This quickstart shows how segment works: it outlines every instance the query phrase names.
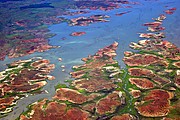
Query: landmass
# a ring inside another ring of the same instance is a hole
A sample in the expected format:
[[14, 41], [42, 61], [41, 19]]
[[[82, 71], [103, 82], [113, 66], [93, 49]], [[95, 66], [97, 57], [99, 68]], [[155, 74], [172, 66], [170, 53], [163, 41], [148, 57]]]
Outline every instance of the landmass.
[[174, 13], [176, 10], [175, 6], [174, 8], [169, 8], [169, 9], [164, 11], [165, 13], [170, 15]]
[[[72, 67], [72, 72], [70, 73], [72, 79], [64, 81], [68, 84], [59, 84], [55, 88], [56, 92], [51, 100], [43, 99], [29, 105], [28, 110], [22, 113], [17, 119], [24, 120], [32, 120], [36, 119], [51, 120], [64, 120], [68, 119], [73, 120], [83, 120], [92, 119], [103, 120], [107, 119], [116, 120], [121, 120], [152, 119], [173, 120], [180, 119], [180, 101], [179, 103], [180, 96], [179, 92], [180, 86], [180, 50], [176, 45], [164, 39], [166, 34], [161, 31], [166, 28], [161, 25], [166, 18], [167, 17], [163, 14], [157, 18], [153, 18], [154, 22], [149, 22], [142, 25], [148, 27], [148, 33], [140, 33], [140, 38], [145, 38], [145, 40], [141, 40], [137, 43], [133, 42], [129, 46], [134, 50], [124, 52], [124, 58], [123, 60], [127, 67], [121, 70], [118, 63], [114, 58], [117, 56], [116, 51], [118, 46], [117, 42], [98, 50], [94, 55], [90, 55], [86, 58], [82, 58], [84, 64]], [[20, 2], [16, 2], [23, 7], [17, 9], [25, 10], [32, 9], [22, 18], [10, 17], [9, 13], [4, 17], [8, 20], [2, 22], [7, 25], [1, 25], [3, 28], [0, 41], [0, 59], [3, 60], [7, 54], [11, 58], [18, 57], [34, 53], [35, 52], [41, 52], [55, 47], [48, 44], [48, 39], [54, 35], [48, 33], [47, 25], [63, 22], [67, 22], [71, 26], [86, 26], [98, 22], [107, 22], [108, 15], [93, 15], [89, 17], [81, 17], [70, 19], [66, 19], [62, 17], [56, 17], [63, 15], [71, 15], [71, 16], [88, 13], [88, 11], [67, 12], [62, 9], [66, 8], [100, 10], [104, 10], [104, 11], [116, 9], [120, 7], [124, 4], [134, 5], [139, 3], [134, 2], [130, 2], [126, 0], [99, 1], [87, 1], [77, 0], [70, 3], [66, 1], [60, 8], [56, 8], [58, 4], [54, 3], [40, 3], [34, 4], [28, 3], [22, 6]], [[0, 73], [0, 113], [2, 118], [14, 109], [11, 109], [16, 105], [18, 100], [28, 96], [30, 94], [38, 94], [42, 92], [41, 88], [47, 84], [46, 80], [51, 80], [55, 79], [53, 76], [49, 75], [55, 66], [45, 59], [31, 59], [27, 60], [20, 60], [8, 64], [8, 68], [1, 72]], [[177, 8], [170, 8], [164, 13], [170, 15], [174, 13]], [[50, 11], [44, 13], [41, 11], [36, 13], [36, 8], [46, 9]], [[80, 33], [75, 32], [75, 36], [84, 34], [84, 32]], [[127, 12], [116, 14], [121, 16]], [[34, 12], [34, 16], [27, 17]], [[8, 7], [13, 7], [11, 3]], [[0, 4], [3, 8], [4, 4]], [[129, 8], [132, 6], [124, 6]], [[53, 12], [55, 8], [57, 12]], [[63, 68], [66, 66], [60, 66]], [[58, 60], [61, 61], [60, 57]]]
[[[129, 51], [125, 52], [125, 56], [123, 60], [127, 66], [128, 70], [128, 79], [132, 86], [132, 87], [128, 89], [133, 91], [131, 93], [135, 100], [134, 105], [137, 111], [140, 115], [139, 118], [141, 119], [154, 118], [158, 118], [170, 120], [175, 120], [180, 119], [179, 112], [179, 107], [180, 109], [179, 102], [180, 104], [179, 97], [180, 97], [179, 92], [179, 70], [178, 65], [180, 58], [180, 49], [172, 43], [162, 39], [165, 37], [163, 32], [159, 33], [153, 30], [154, 33], [147, 33], [145, 34], [143, 33], [139, 36], [147, 38], [146, 40], [141, 40], [137, 43], [133, 43], [129, 46], [133, 49], [138, 50], [137, 52], [131, 52]], [[165, 15], [160, 15], [157, 19], [153, 19], [159, 22], [145, 23], [144, 26], [151, 27], [159, 27], [162, 23], [165, 18]], [[150, 37], [141, 35], [153, 35]]]
[[[180, 119], [179, 112], [180, 107], [179, 94], [180, 84], [179, 80], [180, 72], [179, 70], [180, 66], [180, 49], [169, 41], [162, 39], [165, 37], [163, 32], [160, 29], [158, 34], [155, 30], [150, 33], [141, 33], [153, 36], [148, 37], [144, 40], [141, 40], [137, 43], [130, 44], [130, 47], [135, 50], [123, 52], [125, 56], [123, 60], [127, 68], [123, 69], [122, 70], [115, 59], [118, 43], [116, 42], [102, 49], [99, 49], [94, 55], [90, 55], [86, 58], [81, 59], [85, 62], [83, 65], [73, 66], [73, 72], [70, 73], [74, 80], [65, 80], [70, 84], [59, 84], [55, 86], [56, 92], [55, 96], [50, 100], [44, 99], [28, 106], [29, 110], [21, 114], [18, 119], [22, 120], [35, 119], [56, 119], [60, 120], [69, 119], [75, 120], [100, 119], [123, 120], [130, 119], [128, 120], [145, 119], [155, 119], [176, 120]], [[156, 25], [153, 23], [145, 23], [144, 25], [148, 27], [159, 27], [165, 18], [161, 15], [154, 20], [162, 21]]]
[[[115, 49], [116, 50], [119, 43], [115, 42], [113, 44], [104, 48], [99, 50], [95, 55], [90, 55], [86, 58], [81, 59], [86, 63], [79, 66], [74, 66], [73, 69], [74, 71], [70, 73], [75, 80], [69, 82], [69, 87], [64, 84], [60, 84], [56, 86], [56, 93], [52, 100], [48, 100], [44, 99], [39, 102], [35, 104], [30, 105], [28, 112], [22, 113], [22, 115], [18, 118], [22, 120], [33, 119], [53, 119], [77, 119], [81, 120], [86, 119], [98, 119], [111, 118], [114, 113], [121, 107], [122, 107], [126, 104], [125, 95], [124, 91], [119, 90], [118, 82], [121, 81], [118, 77], [121, 72], [119, 66], [115, 60], [113, 59], [116, 55]], [[127, 116], [128, 118], [133, 116]]]
[[[25, 56], [31, 54], [35, 52], [41, 52], [58, 47], [49, 44], [48, 42], [49, 38], [53, 37], [55, 34], [50, 33], [48, 29], [48, 25], [57, 24], [65, 22], [72, 26], [76, 25], [81, 26], [85, 26], [95, 22], [107, 22], [108, 20], [104, 19], [108, 16], [102, 15], [96, 15], [88, 17], [80, 17], [73, 19], [68, 19], [62, 16], [66, 15], [75, 16], [73, 15], [85, 14], [89, 13], [89, 10], [100, 10], [105, 11], [110, 10], [117, 9], [125, 5], [135, 5], [139, 3], [135, 2], [130, 2], [126, 0], [121, 1], [113, 0], [112, 1], [106, 0], [105, 1], [99, 0], [95, 1], [73, 0], [69, 1], [67, 0], [55, 1], [51, 1], [47, 2], [47, 1], [38, 0], [30, 1], [10, 0], [5, 0], [0, 3], [1, 10], [0, 27], [0, 60], [4, 60], [7, 55], [10, 58]], [[69, 9], [76, 10], [72, 12]], [[63, 37], [63, 39], [65, 38], [67, 37]]]
[[[165, 119], [179, 119], [180, 117], [178, 113], [180, 108], [179, 103], [179, 88], [180, 84], [179, 79], [179, 68], [180, 52], [178, 48], [170, 42], [154, 39], [155, 40], [138, 41], [139, 46], [142, 46], [140, 51], [137, 47], [133, 48], [139, 50], [137, 53], [129, 51], [125, 52], [125, 58], [123, 59], [128, 69], [120, 69], [119, 65], [114, 59], [118, 43], [116, 42], [111, 45], [99, 50], [96, 54], [90, 55], [86, 58], [82, 58], [85, 64], [78, 66], [73, 66], [73, 72], [70, 73], [75, 80], [66, 80], [70, 85], [62, 84], [55, 85], [56, 93], [52, 100], [44, 99], [28, 106], [29, 110], [21, 114], [21, 115], [18, 119], [22, 120], [35, 119], [59, 119], [57, 120], [70, 119], [74, 120], [77, 119], [81, 120], [92, 119], [109, 119], [113, 120], [126, 119], [134, 120], [139, 119], [158, 118]], [[172, 55], [171, 51], [177, 51]]]
[[87, 33], [85, 32], [74, 32], [69, 35], [74, 36], [81, 36]]
[[55, 68], [55, 65], [54, 64], [50, 64], [50, 61], [45, 59], [30, 59], [28, 60], [21, 60], [13, 62], [9, 64], [8, 63], [8, 68], [3, 71], [0, 72], [0, 117], [7, 115], [7, 113], [11, 112], [13, 108], [17, 103], [17, 100], [26, 97], [30, 94], [36, 94], [44, 92], [40, 89], [47, 84], [46, 80], [52, 80], [56, 77], [49, 75], [51, 71]]
[[109, 18], [111, 16], [103, 15], [93, 15], [89, 17], [82, 17], [74, 18], [70, 19], [69, 24], [69, 26], [88, 26], [90, 24], [100, 22], [107, 22], [109, 21], [105, 18]]

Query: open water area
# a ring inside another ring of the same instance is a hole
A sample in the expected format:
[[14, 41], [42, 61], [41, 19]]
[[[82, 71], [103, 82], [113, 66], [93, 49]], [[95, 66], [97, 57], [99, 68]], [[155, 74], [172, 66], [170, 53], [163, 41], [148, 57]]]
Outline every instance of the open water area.
[[[180, 4], [180, 0], [135, 0], [141, 4], [136, 5], [132, 5], [131, 4], [132, 8], [120, 8], [108, 11], [94, 10], [90, 10], [86, 9], [90, 12], [86, 14], [77, 15], [73, 16], [64, 15], [63, 17], [68, 18], [75, 18], [81, 16], [89, 16], [99, 14], [107, 15], [111, 17], [106, 19], [110, 20], [107, 22], [93, 23], [87, 26], [69, 26], [66, 22], [63, 23], [51, 25], [49, 27], [50, 32], [57, 35], [49, 39], [49, 44], [55, 46], [60, 46], [60, 48], [51, 49], [47, 51], [43, 52], [37, 52], [27, 56], [9, 59], [7, 56], [4, 61], [0, 61], [0, 72], [6, 68], [6, 64], [13, 62], [11, 61], [27, 59], [35, 57], [41, 57], [50, 60], [50, 62], [56, 66], [56, 67], [52, 73], [51, 71], [51, 75], [55, 76], [56, 79], [52, 81], [48, 81], [48, 84], [43, 88], [49, 92], [47, 93], [35, 95], [31, 95], [18, 101], [17, 106], [15, 106], [13, 111], [8, 114], [9, 115], [0, 120], [15, 120], [22, 112], [26, 110], [26, 106], [40, 99], [46, 98], [51, 99], [52, 96], [54, 96], [55, 92], [54, 86], [59, 83], [63, 83], [64, 80], [71, 79], [69, 72], [71, 72], [71, 67], [74, 65], [78, 65], [82, 64], [81, 58], [86, 57], [89, 55], [93, 54], [99, 49], [111, 44], [115, 41], [119, 43], [116, 60], [118, 61], [121, 68], [124, 68], [125, 66], [122, 60], [124, 56], [124, 51], [130, 50], [129, 45], [132, 42], [138, 42], [140, 39], [138, 33], [144, 33], [148, 32], [146, 28], [141, 25], [147, 22], [153, 22], [152, 18], [157, 18], [160, 14], [164, 14], [164, 12], [167, 8], [164, 6], [175, 7], [178, 9], [171, 15], [167, 15], [167, 18], [163, 22], [163, 26], [166, 28], [165, 33], [166, 37], [165, 39], [175, 44], [180, 48], [180, 32], [180, 10], [179, 8]], [[70, 36], [71, 32], [76, 32], [79, 31], [85, 31], [87, 34], [80, 36]], [[124, 12], [126, 11], [132, 11], [128, 13], [121, 16], [117, 16], [114, 14]], [[61, 67], [63, 65], [65, 66], [65, 70], [63, 73]], [[61, 62], [58, 61], [58, 58], [62, 58]], [[75, 11], [71, 9], [70, 11]]]

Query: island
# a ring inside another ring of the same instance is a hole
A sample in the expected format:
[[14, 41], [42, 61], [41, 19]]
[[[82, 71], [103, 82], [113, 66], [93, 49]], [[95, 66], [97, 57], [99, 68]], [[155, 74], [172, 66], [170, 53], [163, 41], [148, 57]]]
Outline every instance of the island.
[[85, 32], [74, 32], [69, 35], [71, 36], [81, 36], [87, 33]]
[[[140, 40], [138, 43], [132, 42], [129, 47], [135, 50], [131, 51], [125, 51], [123, 60], [126, 65], [126, 68], [121, 69], [118, 63], [114, 58], [117, 55], [116, 52], [118, 46], [117, 42], [98, 50], [94, 55], [88, 55], [88, 57], [82, 59], [85, 64], [74, 66], [72, 68], [73, 72], [70, 72], [72, 79], [66, 80], [67, 84], [63, 84], [61, 83], [55, 86], [56, 93], [52, 99], [53, 100], [43, 99], [28, 106], [28, 111], [24, 112], [19, 116], [19, 120], [45, 119], [65, 120], [63, 119], [80, 120], [86, 120], [90, 119], [95, 120], [100, 119], [120, 120], [155, 119], [162, 119], [166, 120], [179, 119], [180, 99], [179, 101], [180, 79], [180, 49], [175, 45], [167, 40], [163, 40], [165, 34], [159, 30], [160, 33], [151, 31], [151, 33], [141, 33], [143, 34], [152, 35], [144, 40]], [[154, 23], [145, 23], [144, 25], [148, 27], [154, 26]], [[162, 22], [165, 18], [160, 15], [157, 19]], [[158, 23], [157, 27], [163, 23]]]
[[[48, 28], [49, 25], [62, 23], [63, 22], [67, 22], [71, 26], [86, 26], [92, 23], [101, 22], [107, 22], [106, 15], [95, 15], [88, 17], [83, 17], [83, 16], [76, 18], [72, 19], [68, 19], [63, 16], [69, 15], [71, 16], [83, 14], [88, 14], [90, 10], [99, 10], [104, 11], [116, 9], [120, 8], [123, 5], [132, 5], [139, 4], [136, 2], [130, 2], [127, 0], [121, 0], [119, 1], [115, 0], [107, 1], [109, 0], [101, 1], [103, 0], [89, 1], [78, 0], [70, 1], [66, 0], [56, 1], [48, 1], [50, 2], [39, 0], [34, 1], [30, 1], [10, 0], [0, 1], [0, 5], [2, 13], [0, 20], [1, 21], [0, 26], [0, 60], [4, 60], [7, 55], [10, 58], [20, 57], [35, 53], [36, 52], [42, 52], [53, 48], [57, 48], [59, 46], [53, 46], [48, 43], [50, 37], [56, 36], [52, 32], [51, 34]], [[70, 9], [75, 11], [69, 11]], [[63, 39], [65, 38], [67, 37], [63, 37]]]
[[36, 59], [21, 60], [12, 62], [13, 63], [8, 64], [8, 68], [3, 71], [0, 72], [0, 117], [2, 117], [6, 115], [13, 110], [13, 108], [17, 103], [18, 99], [22, 99], [25, 97], [26, 97], [31, 94], [39, 94], [46, 91], [42, 91], [41, 88], [47, 84], [46, 80], [53, 80], [56, 78], [53, 76], [49, 75], [51, 71], [55, 68], [55, 65], [54, 64], [50, 64], [50, 61], [46, 59], [38, 59], [34, 58]]
[[111, 16], [103, 15], [93, 15], [89, 17], [82, 17], [74, 18], [70, 19], [69, 24], [69, 26], [88, 26], [90, 24], [100, 22], [106, 22], [110, 21], [105, 18], [109, 18]]

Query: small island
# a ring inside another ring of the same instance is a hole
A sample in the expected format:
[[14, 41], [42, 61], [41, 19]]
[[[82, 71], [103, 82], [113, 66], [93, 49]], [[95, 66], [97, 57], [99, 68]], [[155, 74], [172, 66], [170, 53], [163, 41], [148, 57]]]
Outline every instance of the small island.
[[88, 26], [90, 24], [100, 22], [106, 22], [110, 21], [106, 19], [110, 17], [111, 16], [103, 15], [93, 15], [89, 17], [83, 17], [73, 18], [68, 21], [69, 22], [69, 26]]
[[69, 35], [71, 36], [81, 36], [87, 33], [85, 32], [74, 32]]

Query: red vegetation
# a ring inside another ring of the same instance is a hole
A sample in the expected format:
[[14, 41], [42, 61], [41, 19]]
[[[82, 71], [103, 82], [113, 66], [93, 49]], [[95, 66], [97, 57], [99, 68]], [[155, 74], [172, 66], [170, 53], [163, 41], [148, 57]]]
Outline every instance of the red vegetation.
[[122, 105], [121, 100], [119, 97], [118, 92], [115, 92], [110, 94], [104, 98], [101, 99], [97, 104], [96, 109], [97, 113], [101, 115], [107, 113], [113, 113], [116, 109], [118, 106]]
[[132, 76], [143, 77], [147, 77], [151, 79], [157, 83], [161, 85], [164, 85], [170, 82], [168, 79], [164, 78], [161, 77], [157, 75], [150, 70], [143, 68], [129, 68], [128, 70], [130, 75]]
[[[158, 100], [154, 101], [155, 100], [151, 101], [147, 104], [149, 105], [143, 105], [142, 103], [142, 106], [138, 106], [137, 108], [140, 114], [147, 117], [157, 117], [166, 116], [169, 112], [169, 102], [166, 100]], [[146, 104], [145, 102], [144, 104]]]
[[159, 17], [154, 19], [153, 17], [153, 20], [161, 22], [166, 19], [166, 16], [163, 14], [162, 13]]
[[141, 33], [139, 37], [146, 38], [158, 39], [163, 38], [165, 37], [164, 33], [160, 32], [162, 33], [156, 33], [158, 34], [152, 33]]
[[129, 57], [133, 55], [134, 53], [130, 51], [125, 51], [124, 53], [125, 57]]
[[166, 29], [164, 28], [166, 27], [148, 27], [148, 30], [152, 32], [158, 32]]
[[43, 120], [41, 119], [46, 120], [51, 120], [49, 119], [54, 120], [87, 120], [89, 116], [90, 115], [86, 112], [80, 109], [75, 107], [69, 108], [68, 108], [66, 104], [63, 103], [53, 102], [48, 103], [46, 108], [42, 109], [45, 104], [45, 100], [44, 100], [40, 102], [39, 103], [32, 106], [32, 108], [34, 111], [30, 118], [24, 115], [21, 115], [20, 118], [22, 120], [31, 120], [38, 119]]
[[151, 40], [141, 40], [137, 43], [133, 43], [129, 46], [134, 49], [139, 49], [147, 51], [155, 52], [156, 50], [156, 54], [162, 55], [165, 58], [169, 58], [173, 60], [180, 60], [180, 56], [178, 54], [180, 53], [180, 49], [176, 46], [170, 42], [169, 42], [165, 40], [158, 39], [155, 39]]
[[73, 90], [66, 88], [62, 88], [58, 89], [55, 96], [54, 95], [54, 99], [56, 99], [66, 101], [67, 100], [73, 103], [76, 103], [81, 104], [87, 101], [88, 99], [88, 97], [87, 97], [82, 94], [81, 94], [75, 90]]
[[175, 84], [179, 89], [180, 87], [180, 75], [176, 75], [178, 76], [175, 76]]
[[163, 86], [164, 85], [170, 83], [171, 81], [166, 78], [161, 77], [156, 75], [156, 76], [152, 78], [155, 82]]
[[150, 22], [152, 23], [147, 23], [143, 24], [144, 26], [153, 27], [158, 27], [163, 23], [161, 22]]
[[56, 48], [57, 47], [48, 45], [48, 41], [46, 39], [42, 38], [34, 38], [36, 39], [21, 40], [17, 45], [12, 48], [11, 49], [9, 52], [8, 57], [11, 58], [19, 57], [31, 54], [35, 52], [43, 52], [52, 48]]
[[174, 13], [176, 10], [176, 8], [171, 8], [169, 9], [164, 11], [165, 13], [170, 15]]
[[[111, 45], [99, 50], [94, 56], [88, 56], [89, 57], [83, 59], [86, 63], [83, 65], [73, 67], [75, 70], [75, 72], [71, 72], [72, 77], [76, 79], [70, 83], [71, 88], [58, 88], [55, 95], [52, 100], [45, 100], [38, 102], [31, 107], [32, 111], [28, 112], [24, 115], [20, 116], [21, 120], [27, 120], [40, 119], [47, 120], [51, 119], [56, 120], [80, 120], [95, 119], [99, 115], [103, 115], [107, 113], [114, 113], [119, 106], [125, 104], [125, 99], [121, 92], [114, 90], [117, 86], [112, 79], [105, 77], [104, 70], [103, 66], [110, 65], [116, 63], [113, 59], [116, 54], [115, 51], [117, 48], [118, 43], [115, 43]], [[37, 68], [44, 65], [40, 61], [32, 64], [31, 65]], [[92, 115], [92, 113], [96, 113], [97, 115]], [[99, 56], [99, 58], [95, 57], [95, 56]]]
[[114, 116], [110, 119], [112, 120], [136, 120], [136, 118], [135, 118], [131, 115], [128, 113], [126, 114], [125, 114]]
[[[49, 61], [45, 59], [41, 59], [43, 60], [38, 60], [34, 62], [31, 63], [31, 66], [35, 69], [31, 69], [23, 68], [18, 74], [18, 75], [13, 74], [10, 76], [10, 80], [11, 84], [9, 85], [4, 85], [5, 89], [4, 90], [5, 93], [9, 91], [16, 92], [26, 92], [34, 90], [39, 88], [45, 85], [47, 83], [44, 80], [48, 79], [47, 74], [49, 74], [51, 70], [55, 69], [53, 64], [49, 64]], [[11, 66], [18, 65], [24, 64], [23, 63], [23, 61], [18, 61], [10, 64]], [[36, 83], [31, 83], [32, 81]], [[27, 62], [25, 61], [24, 61], [25, 63]], [[39, 81], [41, 82], [38, 82]]]
[[80, 80], [74, 81], [72, 82], [73, 86], [77, 88], [78, 89], [83, 89], [89, 92], [97, 92], [101, 90], [106, 90], [108, 91], [117, 87], [117, 85], [116, 85], [111, 81], [109, 81], [101, 79], [91, 79], [89, 80]]
[[83, 110], [91, 112], [94, 112], [95, 106], [96, 108], [96, 103], [91, 103], [87, 104], [83, 106], [82, 107]]
[[153, 90], [152, 90], [148, 93], [149, 94], [145, 96], [143, 100], [147, 101], [150, 100], [156, 100], [163, 99], [161, 100], [169, 99], [173, 98], [173, 94], [170, 92], [160, 89], [155, 89]]
[[[105, 91], [113, 90], [111, 89], [118, 87], [112, 82], [114, 81], [108, 80], [103, 79], [104, 74], [102, 71], [102, 67], [108, 64], [112, 64], [116, 62], [113, 59], [116, 55], [115, 49], [116, 51], [118, 44], [117, 42], [113, 43], [113, 44], [102, 49], [99, 49], [97, 53], [93, 56], [90, 56], [89, 54], [88, 58], [83, 58], [83, 62], [84, 61], [88, 63], [83, 64], [85, 65], [77, 66], [73, 67], [76, 68], [78, 68], [83, 69], [78, 71], [73, 72], [69, 73], [71, 74], [73, 78], [77, 79], [78, 80], [73, 81], [72, 84], [75, 88], [80, 89], [87, 90], [85, 91], [92, 92], [97, 92], [103, 90], [107, 90]], [[80, 78], [86, 77], [89, 76], [89, 78], [87, 79], [78, 79]], [[91, 62], [87, 62], [88, 61], [92, 61]]]
[[69, 35], [74, 36], [81, 36], [87, 33], [85, 32], [74, 32]]
[[15, 97], [9, 97], [5, 98], [0, 98], [0, 110], [3, 110], [7, 108], [7, 106], [12, 105], [13, 105], [13, 102], [15, 102], [17, 98]]
[[153, 81], [152, 83], [149, 79], [143, 78], [131, 78], [128, 80], [132, 83], [130, 84], [134, 84], [138, 87], [142, 89], [149, 89], [154, 88], [154, 86]]
[[131, 76], [135, 76], [140, 77], [142, 76], [147, 77], [154, 77], [155, 75], [154, 74], [151, 70], [143, 68], [129, 68], [128, 71]]
[[149, 54], [136, 54], [129, 57], [126, 57], [123, 59], [126, 65], [127, 64], [129, 66], [142, 66], [149, 65], [159, 62], [163, 61], [163, 59], [157, 56]]
[[31, 64], [32, 67], [37, 68], [44, 67], [50, 63], [50, 61], [46, 59], [44, 59], [36, 61]]
[[130, 94], [135, 98], [137, 98], [141, 96], [141, 91], [139, 90], [131, 90]]
[[70, 21], [69, 25], [72, 26], [86, 26], [92, 23], [101, 22], [107, 22], [109, 21], [105, 19], [110, 17], [109, 16], [103, 15], [93, 15], [89, 17], [84, 17], [72, 18]]
[[[138, 89], [134, 91], [135, 87], [130, 88], [130, 93], [134, 98], [138, 98], [134, 105], [140, 115], [140, 118], [145, 119], [156, 119], [155, 117], [160, 117], [158, 119], [169, 120], [169, 119], [174, 120], [179, 118], [178, 112], [180, 112], [172, 105], [177, 106], [179, 101], [177, 97], [178, 95], [177, 91], [180, 87], [180, 82], [179, 71], [178, 69], [180, 65], [179, 62], [180, 58], [179, 54], [180, 50], [177, 46], [165, 40], [161, 39], [165, 37], [164, 33], [160, 32], [161, 33], [143, 33], [138, 37], [148, 38], [144, 40], [141, 40], [137, 43], [132, 42], [129, 47], [140, 51], [134, 52], [125, 52], [125, 56], [124, 61], [128, 66], [129, 80], [130, 83], [135, 85], [141, 89], [152, 89], [148, 91], [140, 90]], [[160, 15], [158, 18], [154, 19], [156, 22], [149, 23], [145, 23], [144, 26], [148, 26], [148, 30], [152, 32], [158, 32], [165, 29], [164, 27], [161, 27], [162, 21], [167, 17], [164, 15]], [[168, 13], [171, 14], [177, 9], [175, 8], [169, 9]], [[156, 89], [160, 87], [162, 89]], [[172, 90], [174, 92], [168, 92]], [[172, 99], [175, 95], [176, 97]], [[176, 72], [176, 75], [173, 74]]]
[[159, 89], [154, 89], [156, 90], [152, 90], [143, 98], [144, 102], [137, 104], [136, 108], [137, 108], [140, 114], [147, 117], [157, 117], [166, 116], [169, 112], [170, 101], [169, 101], [173, 96], [173, 94], [169, 92]]
[[174, 62], [173, 65], [178, 68], [180, 68], [180, 61], [176, 62]]
[[101, 1], [103, 0], [97, 0], [95, 1], [76, 1], [77, 5], [79, 9], [87, 9], [94, 10], [98, 10], [98, 9], [103, 11], [107, 11], [119, 8], [120, 7], [119, 3], [125, 4], [129, 4], [129, 2], [127, 1], [119, 1], [113, 0], [111, 1], [107, 0]]
[[[12, 102], [16, 102], [17, 99], [23, 97], [23, 95], [22, 94], [36, 90], [42, 87], [48, 83], [44, 80], [48, 79], [49, 74], [52, 69], [54, 69], [53, 64], [49, 64], [49, 61], [44, 59], [42, 60], [33, 61], [32, 59], [28, 60], [21, 60], [13, 62], [10, 65], [9, 63], [9, 67], [13, 67], [12, 68], [12, 72], [7, 72], [9, 75], [8, 79], [4, 79], [8, 82], [4, 83], [1, 83], [0, 85], [1, 93], [1, 97], [5, 97], [0, 100], [0, 107], [1, 105], [4, 108], [8, 107], [7, 108], [11, 106]], [[9, 71], [8, 69], [5, 71]], [[26, 64], [27, 66], [24, 65]], [[7, 96], [4, 95], [9, 95]], [[29, 63], [29, 67], [28, 65]], [[5, 106], [7, 107], [4, 107]]]
[[116, 56], [116, 54], [115, 50], [117, 49], [118, 43], [117, 42], [113, 42], [115, 43], [102, 49], [99, 49], [97, 53], [95, 54], [94, 58], [97, 59], [105, 57], [108, 57], [111, 61], [112, 58]]
[[86, 96], [78, 92], [78, 91], [67, 88], [61, 88], [57, 90], [55, 96], [52, 98], [64, 101], [68, 100], [70, 102], [74, 103], [81, 104], [90, 100], [92, 100], [98, 96], [100, 95], [98, 94], [92, 94], [88, 96]]
[[84, 76], [85, 72], [84, 70], [80, 70], [75, 72], [70, 72], [70, 74], [72, 77], [77, 79], [78, 78], [82, 78], [80, 77]]
[[89, 13], [89, 11], [85, 11], [79, 10], [81, 11], [70, 12], [68, 11], [63, 13], [63, 15], [68, 15], [72, 16], [81, 14], [85, 14]]

